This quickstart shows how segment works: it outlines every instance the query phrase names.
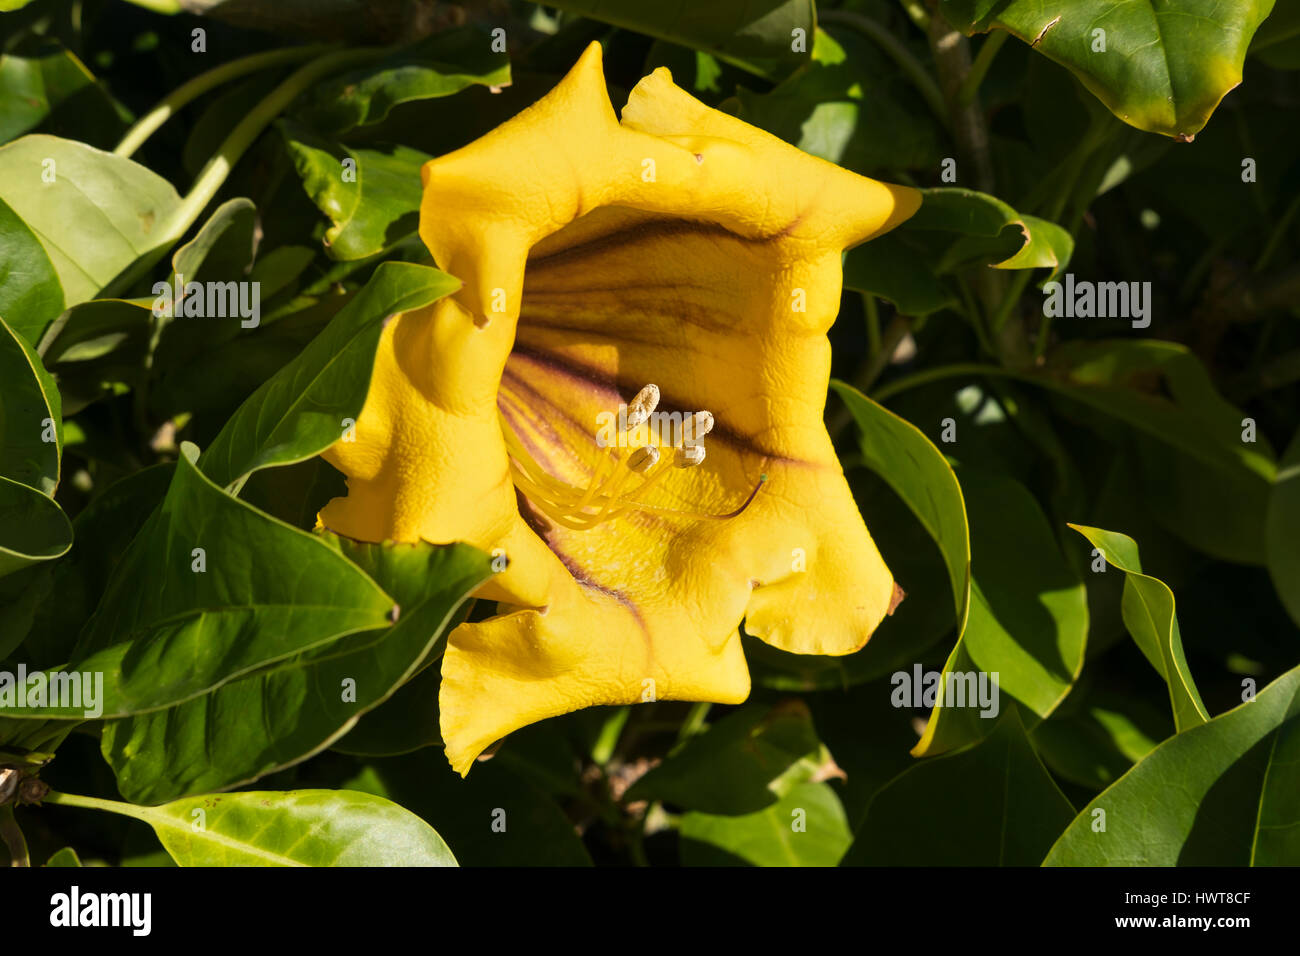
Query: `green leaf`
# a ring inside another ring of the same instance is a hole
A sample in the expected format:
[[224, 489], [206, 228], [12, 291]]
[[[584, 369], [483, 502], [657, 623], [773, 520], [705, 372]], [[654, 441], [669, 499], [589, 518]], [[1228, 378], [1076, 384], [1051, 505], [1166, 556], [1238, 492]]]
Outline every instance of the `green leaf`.
[[405, 756], [372, 760], [358, 777], [347, 782], [347, 786], [389, 797], [414, 811], [450, 838], [458, 861], [467, 866], [591, 866], [591, 858], [564, 811], [541, 789], [496, 758], [478, 763], [464, 780], [451, 769], [441, 751], [425, 750]]
[[1269, 500], [1265, 530], [1268, 567], [1277, 595], [1294, 621], [1300, 624], [1300, 431], [1296, 432], [1279, 465], [1275, 482]]
[[0, 382], [4, 382], [4, 390], [0, 395], [0, 476], [33, 488], [52, 498], [59, 482], [63, 437], [62, 408], [58, 388], [31, 346], [4, 319], [0, 317]]
[[1243, 61], [1255, 31], [1273, 9], [1274, 0], [1143, 0], [1127, 3], [1099, 0], [943, 0], [943, 11], [949, 21], [968, 34], [1002, 28], [1071, 71], [1114, 115], [1136, 128], [1188, 141], [1201, 130], [1225, 94], [1241, 82]]
[[815, 26], [814, 0], [769, 0], [756, 4], [743, 0], [721, 0], [699, 5], [670, 5], [648, 4], [640, 0], [547, 0], [547, 6], [713, 54], [720, 59], [764, 76], [774, 76], [786, 73], [806, 59], [809, 54], [793, 50], [794, 30], [801, 30], [806, 44], [811, 43]]
[[50, 591], [58, 599], [40, 601], [32, 626], [32, 636], [23, 647], [29, 665], [52, 666], [70, 659], [78, 634], [95, 609], [108, 582], [131, 542], [166, 495], [174, 470], [172, 463], [163, 463], [132, 473], [103, 489], [77, 516], [73, 524], [73, 546], [67, 557], [53, 565]]
[[992, 264], [994, 268], [1009, 269], [1050, 268], [1049, 281], [1065, 270], [1073, 251], [1073, 237], [1060, 226], [1037, 217], [1022, 214], [1006, 203], [990, 195], [973, 190], [953, 187], [924, 189], [921, 208], [908, 222], [911, 230], [958, 234], [963, 238], [949, 248], [936, 267], [940, 273], [951, 272], [960, 265], [990, 257], [997, 247], [989, 241], [1003, 236], [1008, 231], [1020, 233], [1014, 237], [1019, 245], [1011, 256]]
[[[395, 602], [365, 574], [320, 539], [269, 518], [208, 482], [193, 464], [198, 449], [185, 442], [166, 498], [132, 543], [115, 570], [97, 610], [80, 636], [72, 670], [103, 673], [102, 717], [118, 717], [179, 704], [246, 673], [338, 640], [346, 635], [386, 627]], [[5, 716], [82, 717], [85, 707], [29, 707], [0, 707]]]
[[1033, 729], [1031, 736], [1036, 750], [1043, 761], [1058, 776], [1095, 791], [1105, 789], [1174, 732], [1169, 715], [1144, 697], [1110, 692], [1096, 692], [1088, 695], [1087, 700], [1067, 713], [1059, 711]]
[[738, 815], [756, 812], [776, 802], [794, 786], [810, 779], [820, 767], [829, 763], [830, 756], [817, 738], [807, 706], [795, 699], [773, 708], [753, 704], [742, 707], [699, 734], [688, 739], [681, 748], [638, 780], [627, 792], [627, 800], [666, 801], [682, 808], [711, 814]]
[[63, 290], [49, 257], [33, 233], [8, 204], [0, 200], [0, 316], [30, 344], [35, 346], [49, 323], [55, 319], [63, 309]]
[[1229, 561], [1262, 565], [1266, 564], [1264, 534], [1266, 507], [1276, 471], [1274, 453], [1262, 435], [1253, 442], [1243, 441], [1244, 414], [1220, 396], [1202, 363], [1185, 345], [1155, 340], [1096, 340], [1071, 342], [1054, 351], [1037, 382], [1067, 398], [1101, 412], [1131, 428], [1128, 440], [1135, 442], [1143, 464], [1140, 474], [1148, 507], [1163, 526], [1198, 549]]
[[1075, 812], [1034, 753], [1015, 708], [1009, 709], [990, 736], [975, 747], [915, 765], [877, 792], [842, 864], [846, 865], [922, 866], [1036, 866], [1073, 817]]
[[221, 431], [201, 460], [202, 471], [220, 486], [239, 485], [253, 470], [297, 462], [314, 456], [339, 440], [344, 430], [343, 419], [358, 418], [368, 390], [376, 350], [386, 317], [420, 308], [459, 289], [459, 281], [436, 269], [410, 263], [386, 262], [380, 265], [369, 282], [300, 354], [249, 397]]
[[776, 803], [755, 813], [739, 816], [712, 815], [695, 812], [684, 813], [680, 821], [681, 855], [683, 864], [691, 866], [745, 865], [768, 866], [835, 866], [852, 840], [843, 806], [830, 784], [816, 782], [806, 782], [793, 787]]
[[346, 734], [364, 713], [382, 703], [432, 656], [439, 655], [449, 629], [470, 592], [491, 574], [489, 556], [465, 545], [379, 545], [331, 538], [332, 542], [390, 592], [400, 604], [399, 618], [392, 628], [358, 634], [276, 666], [229, 681], [209, 693], [171, 708], [108, 723], [103, 732], [102, 751], [117, 777], [119, 792], [133, 803], [153, 803], [243, 784], [312, 756]]
[[[94, 806], [149, 823], [172, 858], [181, 866], [456, 866], [456, 859], [436, 831], [417, 816], [380, 796], [345, 790], [302, 790], [294, 791], [258, 791], [191, 797], [151, 808], [105, 801], [93, 801]], [[89, 805], [87, 798], [78, 798], [78, 805]]]
[[137, 301], [118, 299], [94, 299], [76, 305], [65, 311], [47, 327], [40, 341], [40, 352], [47, 364], [53, 366], [61, 363], [92, 362], [111, 355], [124, 362], [140, 361], [147, 354], [151, 327], [150, 305]]
[[917, 213], [890, 234], [850, 250], [845, 261], [845, 285], [889, 300], [904, 314], [920, 316], [935, 312], [957, 301], [957, 289], [946, 277], [970, 268], [988, 265], [1000, 269], [1050, 268], [1047, 282], [1065, 270], [1073, 254], [1074, 237], [1055, 223], [1022, 213], [993, 196], [968, 189], [941, 187], [921, 190], [923, 203]]
[[440, 713], [438, 699], [441, 682], [440, 667], [429, 665], [396, 690], [386, 701], [364, 714], [346, 736], [331, 746], [339, 753], [364, 757], [384, 757], [404, 755], [428, 747], [444, 745], [440, 731]]
[[37, 563], [57, 559], [67, 552], [72, 545], [73, 535], [72, 526], [62, 509], [52, 500], [31, 487], [0, 476], [0, 578]]
[[140, 260], [160, 257], [172, 240], [170, 220], [180, 204], [180, 198], [169, 182], [137, 163], [77, 142], [43, 134], [32, 134], [0, 147], [0, 201], [7, 203], [35, 234], [53, 265], [64, 291], [65, 307], [115, 292], [115, 281]]
[[0, 55], [0, 143], [7, 142], [41, 125], [57, 109], [80, 94], [96, 88], [95, 78], [78, 58], [56, 43], [49, 43], [32, 56]]
[[323, 240], [331, 259], [350, 261], [374, 255], [416, 230], [422, 193], [420, 168], [433, 157], [404, 145], [377, 148], [357, 148], [326, 140], [300, 124], [284, 119], [279, 125], [308, 198], [333, 222]]
[[947, 569], [960, 630], [968, 611], [970, 588], [970, 545], [966, 511], [960, 485], [950, 465], [929, 439], [911, 423], [895, 415], [846, 383], [832, 379], [831, 387], [846, 404], [859, 428], [861, 453], [865, 465], [887, 482], [924, 526], [941, 551]]
[[56, 559], [68, 551], [72, 543], [72, 525], [62, 510], [52, 499], [59, 480], [62, 439], [62, 414], [60, 394], [52, 379], [29, 344], [0, 317], [0, 381], [5, 385], [0, 395], [0, 577], [38, 563]]
[[757, 93], [742, 87], [737, 89], [738, 117], [782, 138], [806, 152], [866, 175], [884, 170], [935, 167], [941, 159], [939, 126], [933, 116], [890, 60], [865, 40], [849, 32], [838, 39], [820, 28], [816, 34], [811, 59], [769, 92]]
[[969, 618], [941, 675], [935, 706], [923, 735], [913, 751], [916, 756], [937, 754], [982, 738], [992, 730], [993, 723], [969, 696], [959, 707], [947, 700], [949, 674], [994, 674], [999, 689], [1018, 699], [1037, 718], [1047, 718], [1066, 695], [1082, 670], [1088, 625], [1086, 591], [1067, 563], [1036, 500], [1022, 485], [1010, 478], [961, 467], [959, 474], [969, 519], [973, 578]]
[[1088, 539], [1108, 565], [1122, 571], [1126, 577], [1122, 603], [1122, 612], [1125, 625], [1137, 645], [1168, 686], [1176, 729], [1181, 733], [1210, 719], [1186, 662], [1177, 619], [1173, 592], [1162, 581], [1142, 573], [1137, 543], [1124, 534], [1071, 524], [1072, 528]]
[[45, 864], [46, 867], [81, 867], [82, 863], [74, 848], [70, 847], [64, 847], [53, 854]]
[[481, 29], [466, 28], [433, 35], [401, 49], [368, 66], [336, 76], [314, 87], [297, 113], [297, 118], [325, 134], [339, 135], [353, 129], [381, 122], [394, 107], [407, 102], [448, 96], [474, 85], [504, 87], [511, 83], [510, 63], [506, 53], [492, 51], [492, 36]]
[[1189, 866], [1300, 865], [1300, 822], [1295, 795], [1300, 791], [1300, 667], [1283, 674], [1252, 700], [1164, 742], [1082, 810], [1048, 854], [1044, 865], [1085, 866]]

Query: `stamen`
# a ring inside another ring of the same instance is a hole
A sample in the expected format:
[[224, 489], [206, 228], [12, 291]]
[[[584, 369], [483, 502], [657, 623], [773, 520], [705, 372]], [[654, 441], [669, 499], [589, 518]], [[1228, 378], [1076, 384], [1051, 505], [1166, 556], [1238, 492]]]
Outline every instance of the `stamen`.
[[694, 445], [678, 449], [675, 458], [675, 463], [677, 467], [683, 468], [696, 466], [702, 463], [705, 457], [705, 447], [702, 445]]
[[[627, 407], [625, 430], [620, 435], [620, 447], [603, 449], [605, 454], [599, 458], [584, 489], [553, 476], [534, 460], [521, 439], [516, 435], [502, 414], [501, 425], [511, 468], [511, 479], [537, 510], [559, 525], [577, 530], [586, 530], [634, 510], [657, 515], [704, 520], [722, 520], [740, 515], [752, 502], [768, 476], [764, 474], [739, 509], [722, 515], [650, 505], [640, 499], [674, 469], [698, 466], [706, 459], [705, 447], [698, 442], [714, 428], [714, 417], [709, 411], [696, 411], [684, 422], [680, 435], [661, 436], [672, 445], [642, 444], [634, 448], [627, 447], [633, 439], [632, 431], [647, 422], [657, 407], [661, 396], [657, 386], [650, 384], [641, 389]], [[674, 448], [671, 461], [665, 460], [660, 448]]]
[[658, 405], [660, 397], [660, 391], [656, 384], [648, 384], [640, 390], [628, 406], [627, 419], [627, 430], [631, 431], [647, 421]]
[[710, 411], [702, 410], [694, 413], [688, 421], [686, 429], [686, 437], [688, 441], [701, 439], [711, 432], [715, 423], [714, 417]]
[[658, 463], [660, 458], [660, 453], [657, 447], [650, 445], [639, 447], [633, 452], [628, 461], [628, 466], [632, 471], [643, 474]]

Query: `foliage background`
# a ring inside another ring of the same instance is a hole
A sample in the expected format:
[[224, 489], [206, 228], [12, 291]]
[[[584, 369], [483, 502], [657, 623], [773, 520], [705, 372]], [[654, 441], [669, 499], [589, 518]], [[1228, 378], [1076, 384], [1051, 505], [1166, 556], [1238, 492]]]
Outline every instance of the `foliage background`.
[[[0, 758], [55, 788], [43, 807], [0, 808], [7, 834], [20, 826], [37, 865], [62, 848], [113, 865], [244, 862], [326, 822], [302, 861], [432, 863], [491, 864], [1300, 863], [1300, 417], [1300, 122], [1300, 13], [1288, 3], [1217, 2], [1213, 30], [1165, 29], [1155, 50], [1136, 53], [1154, 9], [1204, 19], [1199, 0], [1125, 5], [1129, 19], [1069, 10], [1039, 41], [1035, 10], [1062, 4], [786, 0], [710, 0], [675, 18], [666, 4], [318, 2], [7, 0], [0, 15], [0, 411], [0, 659], [6, 669], [108, 661], [118, 676], [111, 719], [87, 722], [12, 711], [0, 719]], [[745, 639], [756, 690], [739, 709], [670, 703], [580, 712], [514, 733], [463, 781], [450, 772], [437, 741], [438, 644], [482, 576], [482, 555], [433, 547], [410, 559], [303, 534], [342, 478], [314, 455], [333, 440], [337, 419], [359, 411], [380, 317], [448, 293], [414, 233], [421, 162], [473, 140], [548, 91], [590, 40], [601, 40], [615, 107], [640, 77], [662, 64], [697, 97], [851, 170], [930, 190], [914, 221], [847, 256], [827, 418], [865, 519], [909, 597], [862, 652], [845, 659], [797, 658]], [[180, 529], [203, 527], [255, 569], [254, 604], [311, 603], [283, 568], [310, 566], [331, 614], [259, 615], [244, 668], [180, 678], [185, 639], [160, 622], [250, 597], [233, 584], [205, 594], [159, 544]], [[176, 272], [194, 280], [260, 280], [263, 323], [255, 329], [151, 319], [149, 288]], [[894, 707], [891, 674], [914, 667], [999, 672], [1005, 705], [998, 721], [973, 720], [960, 708]], [[1044, 318], [1042, 283], [1070, 271], [1078, 280], [1151, 282], [1151, 320]], [[223, 64], [291, 46], [300, 50], [197, 95], [126, 160], [103, 156], [166, 95]], [[74, 206], [43, 207], [32, 186], [44, 156], [114, 184]], [[384, 691], [343, 716], [311, 700], [361, 666]], [[160, 248], [128, 240], [145, 198], [177, 228]], [[224, 857], [189, 826], [195, 807], [247, 853]], [[132, 669], [130, 652], [170, 641], [154, 669]], [[392, 599], [420, 611], [401, 629], [383, 616]], [[1142, 62], [1149, 54], [1175, 76], [1175, 97]], [[58, 443], [35, 441], [32, 424], [61, 421]], [[1107, 24], [1110, 54], [1091, 49], [1096, 22]], [[128, 242], [114, 246], [96, 228], [102, 214]], [[339, 161], [351, 157], [363, 175], [340, 183]]]

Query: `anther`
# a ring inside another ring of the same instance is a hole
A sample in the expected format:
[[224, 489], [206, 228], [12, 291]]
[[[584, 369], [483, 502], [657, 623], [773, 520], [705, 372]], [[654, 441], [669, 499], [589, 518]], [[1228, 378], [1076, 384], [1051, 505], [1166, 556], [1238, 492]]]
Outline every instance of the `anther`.
[[705, 460], [705, 445], [690, 445], [678, 449], [675, 458], [676, 467], [690, 467], [700, 465]]
[[714, 417], [710, 411], [702, 410], [694, 413], [690, 418], [685, 427], [685, 440], [689, 441], [701, 439], [711, 432], [715, 424]]
[[628, 406], [627, 419], [627, 429], [632, 430], [644, 423], [654, 411], [660, 401], [660, 390], [655, 384], [648, 384], [640, 390]]
[[654, 446], [648, 445], [636, 449], [628, 459], [628, 469], [638, 473], [644, 473], [659, 462], [660, 456], [658, 448]]

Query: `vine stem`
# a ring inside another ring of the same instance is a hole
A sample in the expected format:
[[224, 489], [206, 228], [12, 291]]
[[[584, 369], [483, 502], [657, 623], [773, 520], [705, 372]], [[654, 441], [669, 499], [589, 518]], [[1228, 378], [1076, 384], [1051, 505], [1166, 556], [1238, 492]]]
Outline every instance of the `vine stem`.
[[12, 867], [30, 867], [29, 853], [25, 837], [14, 816], [11, 803], [0, 807], [0, 838], [6, 846], [10, 855]]
[[915, 387], [948, 378], [960, 376], [986, 376], [1010, 378], [1022, 377], [1020, 373], [994, 365], [975, 363], [959, 363], [950, 365], [936, 367], [895, 380], [883, 386], [870, 396], [873, 400], [882, 403], [889, 398]]
[[331, 49], [327, 44], [280, 49], [251, 55], [231, 61], [197, 76], [174, 90], [129, 129], [113, 151], [114, 155], [126, 158], [134, 154], [147, 139], [186, 105], [211, 90], [233, 79], [269, 68], [313, 58]]
[[196, 220], [224, 182], [233, 167], [263, 130], [301, 93], [318, 80], [339, 69], [372, 59], [384, 52], [384, 48], [371, 47], [345, 50], [321, 57], [297, 70], [257, 105], [231, 132], [199, 173], [192, 187], [166, 225], [165, 233], [174, 240], [183, 235]]
[[974, 101], [982, 82], [998, 52], [1009, 36], [1006, 32], [998, 31], [990, 34], [981, 46], [968, 72], [962, 81], [956, 97], [958, 105], [963, 108], [971, 105]]
[[144, 820], [147, 816], [143, 809], [127, 803], [74, 794], [52, 791], [43, 797], [42, 802], [46, 803], [79, 807], [89, 809], [95, 809]]
[[840, 10], [818, 10], [818, 18], [821, 23], [839, 24], [849, 28], [873, 41], [893, 60], [912, 82], [943, 125], [947, 127], [950, 121], [944, 98], [937, 83], [923, 65], [896, 36], [879, 23], [861, 14]]

